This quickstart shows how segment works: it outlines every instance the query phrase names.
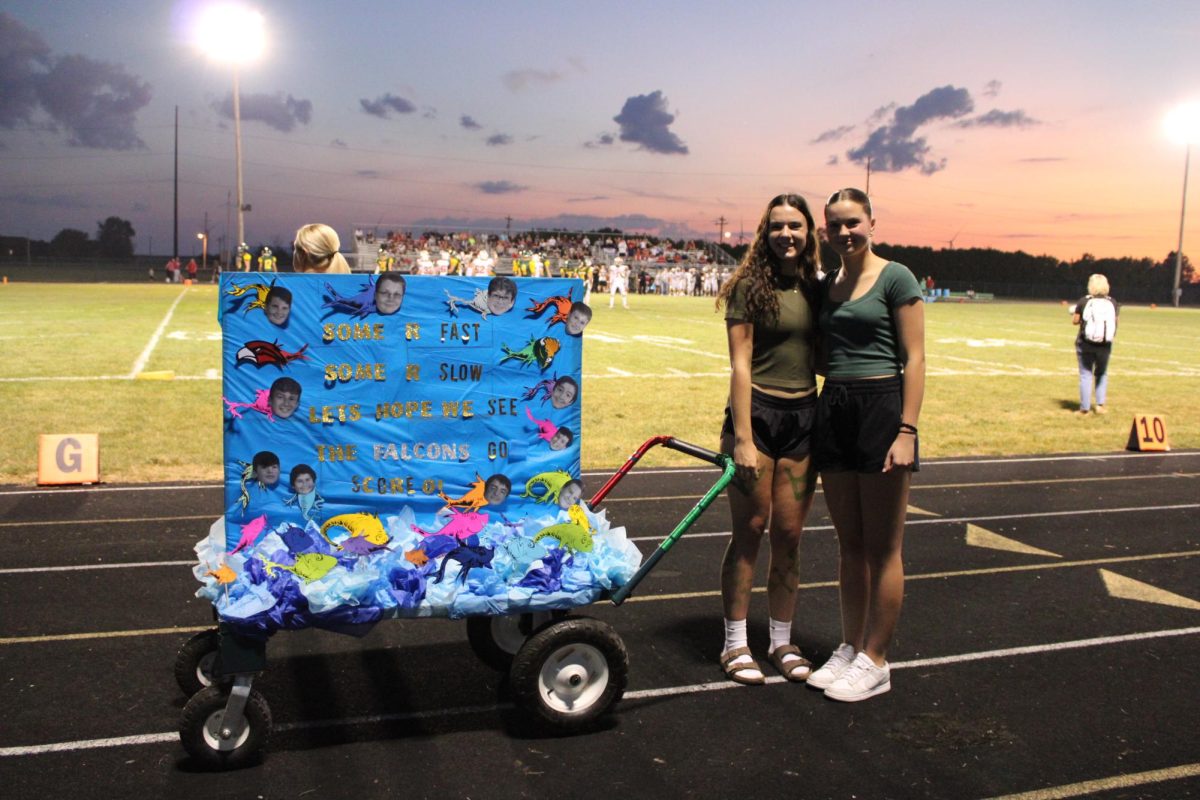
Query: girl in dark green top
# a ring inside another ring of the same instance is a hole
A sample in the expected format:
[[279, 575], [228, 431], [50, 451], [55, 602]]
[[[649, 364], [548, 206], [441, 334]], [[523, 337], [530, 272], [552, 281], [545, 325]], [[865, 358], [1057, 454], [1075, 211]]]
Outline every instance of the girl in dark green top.
[[875, 222], [868, 197], [858, 189], [844, 189], [831, 196], [825, 207], [825, 235], [830, 246], [841, 257], [841, 267], [824, 280], [820, 320], [828, 372], [819, 403], [814, 461], [820, 472], [825, 500], [838, 535], [840, 552], [839, 577], [843, 642], [826, 664], [811, 674], [809, 683], [833, 699], [851, 702], [865, 699], [890, 690], [890, 671], [885, 658], [899, 615], [903, 593], [902, 541], [911, 473], [917, 466], [917, 424], [924, 393], [924, 308], [917, 280], [906, 267], [877, 256], [870, 247]]
[[732, 381], [720, 449], [734, 458], [738, 477], [729, 489], [733, 533], [722, 564], [721, 583], [726, 635], [720, 661], [727, 676], [738, 683], [762, 684], [766, 679], [747, 647], [746, 622], [760, 541], [769, 521], [770, 551], [767, 584], [771, 662], [788, 680], [805, 681], [812, 667], [790, 640], [798, 580], [798, 545], [804, 521], [812, 502], [814, 476], [809, 469], [810, 436], [815, 409], [815, 380], [813, 372], [814, 305], [818, 284], [819, 253], [813, 217], [803, 197], [787, 193], [770, 200], [745, 259], [717, 296], [717, 306], [725, 305]]

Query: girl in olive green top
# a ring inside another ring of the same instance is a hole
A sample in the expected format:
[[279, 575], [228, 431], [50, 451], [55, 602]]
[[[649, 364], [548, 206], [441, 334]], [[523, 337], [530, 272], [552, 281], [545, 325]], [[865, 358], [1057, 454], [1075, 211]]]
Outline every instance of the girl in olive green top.
[[719, 660], [726, 675], [736, 683], [763, 684], [766, 679], [747, 646], [746, 622], [760, 541], [769, 523], [770, 545], [767, 585], [771, 662], [788, 680], [806, 681], [812, 666], [790, 641], [799, 573], [798, 546], [804, 520], [812, 503], [814, 474], [809, 470], [809, 441], [815, 409], [816, 389], [813, 371], [814, 303], [818, 288], [819, 254], [813, 217], [803, 197], [787, 193], [770, 200], [745, 259], [717, 296], [717, 306], [725, 305], [731, 368], [730, 392], [721, 441], [722, 452], [732, 455], [738, 472], [729, 492], [733, 533], [722, 563], [721, 584], [725, 623], [725, 643]]
[[885, 657], [900, 613], [904, 581], [901, 548], [911, 473], [917, 469], [917, 424], [924, 394], [924, 306], [919, 285], [908, 268], [875, 255], [870, 246], [875, 222], [868, 197], [857, 189], [844, 189], [831, 196], [825, 207], [825, 235], [830, 246], [841, 258], [841, 268], [825, 277], [819, 318], [827, 373], [818, 406], [814, 462], [821, 475], [824, 497], [839, 538], [839, 580], [843, 642], [825, 665], [811, 674], [808, 683], [834, 699], [849, 702], [863, 700], [890, 690], [890, 671]]

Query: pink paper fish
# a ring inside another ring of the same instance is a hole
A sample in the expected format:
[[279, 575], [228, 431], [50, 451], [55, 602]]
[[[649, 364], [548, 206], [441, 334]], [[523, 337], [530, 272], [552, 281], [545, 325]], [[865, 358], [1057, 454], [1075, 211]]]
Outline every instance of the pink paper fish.
[[532, 414], [528, 406], [525, 409], [529, 419], [538, 427], [538, 436], [549, 443], [557, 433], [558, 427], [552, 423], [549, 419], [543, 420], [535, 418]]
[[243, 415], [238, 412], [237, 408], [243, 408], [261, 413], [266, 415], [270, 421], [274, 421], [273, 413], [269, 403], [270, 389], [257, 389], [254, 403], [249, 403], [234, 401], [222, 397], [228, 408], [230, 415], [234, 418], [240, 419]]
[[479, 532], [486, 524], [488, 520], [488, 514], [481, 512], [460, 512], [456, 509], [452, 509], [453, 518], [437, 531], [426, 531], [415, 525], [411, 526], [412, 530], [426, 537], [435, 535], [452, 536], [461, 541]]
[[268, 518], [263, 514], [253, 519], [248, 523], [242, 526], [240, 539], [236, 547], [230, 553], [230, 555], [235, 554], [241, 550], [252, 545], [260, 533], [264, 530]]

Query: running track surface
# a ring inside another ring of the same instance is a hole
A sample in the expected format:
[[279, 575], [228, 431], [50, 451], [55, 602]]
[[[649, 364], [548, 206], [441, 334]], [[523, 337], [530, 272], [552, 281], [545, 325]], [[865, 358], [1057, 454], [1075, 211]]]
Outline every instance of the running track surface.
[[[46, 491], [0, 487], [0, 587], [4, 594], [0, 639], [0, 785], [6, 798], [421, 797], [439, 798], [738, 797], [1049, 797], [1160, 798], [1200, 797], [1200, 693], [1200, 451], [1166, 453], [929, 461], [915, 479], [905, 545], [906, 604], [892, 654], [892, 692], [860, 704], [839, 704], [773, 675], [766, 661], [766, 597], [756, 593], [750, 623], [751, 645], [772, 677], [766, 687], [735, 687], [722, 679], [715, 662], [722, 640], [716, 578], [729, 527], [727, 502], [720, 498], [620, 609], [604, 604], [579, 610], [613, 624], [628, 647], [632, 671], [625, 699], [597, 730], [554, 738], [530, 729], [507, 703], [504, 679], [474, 659], [461, 623], [433, 620], [385, 622], [362, 640], [316, 631], [281, 633], [268, 646], [269, 668], [255, 685], [270, 701], [276, 727], [264, 762], [250, 769], [215, 775], [196, 770], [175, 734], [184, 700], [171, 675], [176, 649], [212, 618], [189, 571], [192, 549], [222, 505], [217, 485], [104, 487]], [[698, 463], [695, 469], [638, 468], [604, 504], [645, 553], [679, 521], [718, 474]], [[835, 536], [819, 493], [804, 539], [796, 641], [810, 658], [821, 661], [838, 642]], [[593, 473], [584, 477], [592, 491], [607, 477]]]

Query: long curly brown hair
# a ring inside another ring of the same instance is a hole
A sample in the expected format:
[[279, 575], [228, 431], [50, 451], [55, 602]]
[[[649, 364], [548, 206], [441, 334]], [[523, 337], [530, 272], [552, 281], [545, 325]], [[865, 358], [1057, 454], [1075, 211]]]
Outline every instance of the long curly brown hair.
[[805, 199], [797, 194], [785, 193], [772, 198], [764, 211], [751, 244], [744, 258], [729, 280], [723, 285], [715, 301], [718, 309], [729, 300], [735, 287], [742, 281], [747, 282], [744, 289], [747, 317], [751, 323], [772, 323], [778, 319], [779, 307], [776, 290], [782, 288], [791, 288], [780, 273], [780, 265], [768, 242], [768, 229], [772, 208], [785, 205], [799, 210], [805, 218], [807, 225], [807, 236], [800, 263], [799, 286], [811, 306], [815, 307], [817, 301], [818, 275], [820, 267], [820, 252], [814, 218]]

